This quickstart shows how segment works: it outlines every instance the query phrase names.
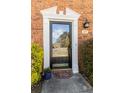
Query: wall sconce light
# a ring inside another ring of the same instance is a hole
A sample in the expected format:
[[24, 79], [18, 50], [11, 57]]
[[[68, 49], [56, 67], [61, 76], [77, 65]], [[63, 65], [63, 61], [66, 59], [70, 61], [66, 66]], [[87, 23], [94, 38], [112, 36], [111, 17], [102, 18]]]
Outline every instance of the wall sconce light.
[[86, 17], [83, 22], [83, 27], [84, 29], [89, 28], [89, 25], [90, 23], [87, 19]]
[[89, 28], [89, 26], [90, 22], [86, 19], [88, 18], [84, 18], [83, 23], [83, 25], [82, 34], [84, 38], [87, 37], [88, 33], [89, 33], [87, 28]]

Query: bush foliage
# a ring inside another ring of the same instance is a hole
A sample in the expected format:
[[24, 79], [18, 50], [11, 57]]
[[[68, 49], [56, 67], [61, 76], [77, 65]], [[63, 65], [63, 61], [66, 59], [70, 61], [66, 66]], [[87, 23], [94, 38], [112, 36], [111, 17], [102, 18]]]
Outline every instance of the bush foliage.
[[88, 40], [86, 41], [84, 46], [83, 47], [83, 60], [84, 58], [83, 63], [84, 61], [83, 65], [84, 63], [83, 71], [84, 75], [88, 78], [90, 84], [93, 85], [93, 39]]
[[43, 49], [38, 45], [34, 43], [33, 43], [31, 47], [31, 58], [32, 62], [31, 67], [32, 72], [31, 73], [31, 83], [32, 85], [36, 84], [40, 79], [41, 81], [41, 76], [43, 61], [42, 63], [43, 59], [42, 61], [43, 57]]

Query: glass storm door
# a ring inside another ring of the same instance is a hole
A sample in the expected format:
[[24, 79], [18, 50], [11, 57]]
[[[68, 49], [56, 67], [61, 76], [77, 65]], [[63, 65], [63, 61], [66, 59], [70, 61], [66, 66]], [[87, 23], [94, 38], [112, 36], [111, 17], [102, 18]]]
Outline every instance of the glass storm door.
[[72, 57], [71, 54], [72, 56], [71, 41], [71, 37], [72, 23], [70, 22], [61, 22], [51, 21], [50, 24], [50, 64], [51, 68], [71, 68], [72, 63], [71, 62]]

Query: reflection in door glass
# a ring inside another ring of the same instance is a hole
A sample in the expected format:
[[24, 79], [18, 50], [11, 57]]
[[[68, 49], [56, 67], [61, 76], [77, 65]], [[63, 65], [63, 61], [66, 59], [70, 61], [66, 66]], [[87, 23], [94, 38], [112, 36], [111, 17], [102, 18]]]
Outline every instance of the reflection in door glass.
[[69, 40], [69, 25], [65, 24], [52, 24], [52, 57], [68, 57], [68, 48], [70, 43]]

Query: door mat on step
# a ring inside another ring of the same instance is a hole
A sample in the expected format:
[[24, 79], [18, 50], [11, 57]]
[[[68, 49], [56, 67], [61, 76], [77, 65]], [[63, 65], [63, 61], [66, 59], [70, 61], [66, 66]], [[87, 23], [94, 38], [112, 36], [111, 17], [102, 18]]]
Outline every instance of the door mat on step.
[[53, 77], [59, 79], [67, 79], [71, 77], [72, 75], [73, 74], [69, 71], [53, 71]]

